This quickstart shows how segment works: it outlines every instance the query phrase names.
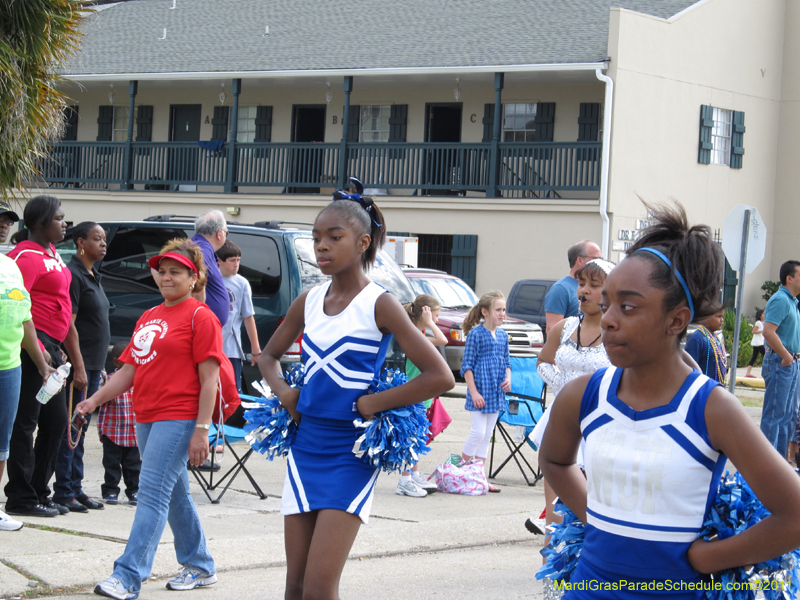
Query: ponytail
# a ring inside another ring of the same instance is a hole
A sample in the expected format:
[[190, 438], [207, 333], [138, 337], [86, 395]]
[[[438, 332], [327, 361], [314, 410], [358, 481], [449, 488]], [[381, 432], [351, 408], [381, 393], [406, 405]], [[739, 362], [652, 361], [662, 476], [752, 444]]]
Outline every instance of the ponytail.
[[[644, 206], [652, 216], [653, 225], [644, 230], [636, 242], [627, 251], [628, 257], [646, 261], [653, 267], [650, 282], [654, 287], [665, 290], [663, 311], [668, 312], [685, 302], [694, 310], [693, 323], [720, 312], [722, 307], [719, 298], [723, 275], [724, 263], [721, 247], [713, 240], [711, 229], [705, 225], [690, 226], [684, 207], [676, 201], [675, 206], [651, 205], [643, 201]], [[656, 250], [669, 258], [671, 266], [651, 251]], [[646, 252], [636, 252], [644, 249], [651, 249]]]
[[405, 304], [404, 308], [412, 321], [415, 325], [419, 325], [419, 320], [422, 315], [422, 309], [427, 306], [432, 312], [440, 310], [441, 308], [439, 301], [429, 294], [419, 294], [413, 302]]
[[361, 256], [361, 266], [367, 272], [375, 262], [378, 250], [384, 245], [386, 237], [386, 224], [382, 212], [369, 196], [348, 197], [356, 194], [338, 198], [330, 203], [318, 214], [317, 219], [322, 214], [329, 211], [334, 211], [353, 227], [358, 235], [368, 234], [370, 238], [370, 244]]
[[482, 309], [486, 309], [487, 311], [491, 311], [495, 300], [500, 299], [506, 299], [501, 291], [490, 291], [481, 296], [477, 304], [470, 309], [467, 316], [462, 324], [462, 330], [465, 337], [472, 329], [478, 325], [483, 317]]

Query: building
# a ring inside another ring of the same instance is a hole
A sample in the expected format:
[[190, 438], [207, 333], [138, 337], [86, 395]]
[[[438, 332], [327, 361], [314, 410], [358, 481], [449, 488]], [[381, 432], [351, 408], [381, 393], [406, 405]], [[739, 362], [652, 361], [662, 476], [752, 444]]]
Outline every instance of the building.
[[800, 79], [799, 0], [535, 0], [507, 0], [489, 5], [477, 0], [412, 0], [402, 3], [355, 0], [300, 0], [285, 4], [246, 0], [135, 0], [100, 7], [87, 20], [82, 52], [64, 68], [71, 108], [67, 135], [41, 167], [47, 184], [65, 202], [69, 220], [137, 218], [166, 213], [195, 214], [212, 207], [228, 210], [237, 221], [281, 220], [310, 222], [333, 190], [355, 175], [378, 195], [391, 231], [420, 235], [421, 263], [458, 273], [481, 291], [510, 288], [520, 278], [558, 278], [567, 271], [566, 249], [581, 238], [597, 240], [610, 260], [617, 260], [648, 217], [640, 201], [683, 201], [692, 219], [720, 231], [725, 217], [739, 202], [757, 206], [767, 226], [767, 257], [746, 282], [746, 310], [763, 303], [758, 288], [765, 279], [776, 279], [779, 263], [800, 254], [792, 226], [800, 209], [793, 201]]

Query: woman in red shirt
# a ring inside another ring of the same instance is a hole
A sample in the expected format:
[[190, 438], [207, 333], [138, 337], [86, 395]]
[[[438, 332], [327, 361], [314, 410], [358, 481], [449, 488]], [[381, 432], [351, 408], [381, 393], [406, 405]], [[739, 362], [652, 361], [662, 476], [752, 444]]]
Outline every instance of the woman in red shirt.
[[125, 364], [103, 388], [77, 406], [77, 411], [84, 415], [133, 387], [133, 408], [136, 420], [137, 439], [142, 459], [137, 509], [126, 549], [115, 565], [113, 574], [95, 587], [95, 593], [121, 600], [136, 598], [150, 574], [157, 545], [168, 521], [173, 532], [177, 558], [184, 568], [181, 574], [167, 582], [168, 589], [185, 590], [216, 583], [215, 567], [190, 492], [186, 462], [199, 467], [208, 456], [208, 432], [217, 393], [221, 362], [227, 362], [222, 346], [222, 333], [219, 321], [207, 306], [192, 297], [206, 283], [206, 271], [200, 249], [188, 239], [176, 239], [167, 244], [148, 264], [156, 271], [155, 278], [165, 302], [144, 313], [137, 323], [131, 342], [120, 358]]
[[[32, 303], [31, 313], [37, 336], [51, 365], [56, 368], [62, 364], [60, 347], [63, 342], [75, 370], [74, 386], [79, 389], [85, 389], [86, 381], [75, 328], [72, 322], [72, 307], [70, 295], [71, 273], [52, 244], [62, 240], [67, 226], [60, 201], [53, 196], [41, 195], [31, 199], [25, 206], [23, 218], [26, 229], [19, 231], [12, 239], [18, 244], [6, 255], [15, 261], [21, 272]], [[34, 398], [43, 384], [38, 370], [26, 351], [21, 354], [22, 370], [20, 398], [11, 438], [7, 467], [8, 482], [4, 489], [7, 498], [6, 512], [14, 515], [52, 517], [69, 512], [67, 508], [52, 502], [48, 485], [53, 475], [61, 440], [68, 424], [66, 390], [62, 390], [43, 405]], [[38, 426], [35, 445], [33, 435]]]

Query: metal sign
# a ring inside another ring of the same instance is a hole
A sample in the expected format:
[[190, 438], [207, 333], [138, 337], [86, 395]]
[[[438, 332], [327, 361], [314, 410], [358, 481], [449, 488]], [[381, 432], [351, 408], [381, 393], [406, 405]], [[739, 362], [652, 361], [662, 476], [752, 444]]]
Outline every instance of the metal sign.
[[[761, 263], [765, 256], [766, 248], [766, 237], [767, 231], [763, 220], [755, 207], [742, 204], [738, 204], [724, 220], [722, 248], [732, 268], [736, 271], [744, 270], [748, 275]], [[746, 211], [749, 211], [750, 221], [748, 227], [745, 269], [741, 268], [740, 263], [743, 247], [744, 216]]]

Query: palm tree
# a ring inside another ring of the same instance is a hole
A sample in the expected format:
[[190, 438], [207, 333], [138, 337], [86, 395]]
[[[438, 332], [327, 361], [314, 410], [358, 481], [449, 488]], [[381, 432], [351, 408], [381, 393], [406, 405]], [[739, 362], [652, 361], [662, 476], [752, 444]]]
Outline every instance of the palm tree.
[[60, 79], [57, 70], [77, 48], [79, 36], [78, 27], [83, 15], [80, 0], [0, 0], [0, 195], [4, 200], [13, 195], [13, 189], [21, 187], [25, 181], [35, 176], [38, 159], [44, 155], [48, 142], [59, 138], [64, 128], [64, 98], [56, 88]]

